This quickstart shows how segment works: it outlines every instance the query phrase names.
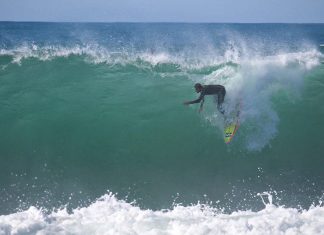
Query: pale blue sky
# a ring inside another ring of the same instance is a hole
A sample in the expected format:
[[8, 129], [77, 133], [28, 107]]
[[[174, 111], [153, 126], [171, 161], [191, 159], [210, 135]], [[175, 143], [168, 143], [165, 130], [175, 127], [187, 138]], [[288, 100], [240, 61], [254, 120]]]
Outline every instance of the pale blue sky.
[[253, 22], [284, 22], [291, 23], [295, 22], [300, 23], [324, 23], [324, 0], [54, 0], [50, 1], [44, 0], [0, 0], [0, 21], [59, 21], [104, 22]]

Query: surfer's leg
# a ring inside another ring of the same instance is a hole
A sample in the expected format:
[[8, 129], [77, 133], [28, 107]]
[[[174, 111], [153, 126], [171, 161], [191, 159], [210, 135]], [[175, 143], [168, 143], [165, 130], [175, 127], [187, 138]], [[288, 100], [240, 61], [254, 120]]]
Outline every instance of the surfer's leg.
[[217, 94], [217, 107], [220, 113], [224, 114], [225, 112], [225, 111], [222, 105], [224, 101], [224, 98], [226, 93], [225, 89], [221, 91]]
[[218, 104], [217, 107], [218, 111], [224, 115], [225, 113], [225, 111], [222, 105], [223, 104]]
[[216, 94], [213, 96], [214, 100], [214, 102], [217, 106], [217, 108], [219, 111], [220, 112], [223, 114], [225, 114], [221, 111], [222, 109], [221, 108], [220, 101], [219, 103], [220, 99], [218, 92], [217, 94]]

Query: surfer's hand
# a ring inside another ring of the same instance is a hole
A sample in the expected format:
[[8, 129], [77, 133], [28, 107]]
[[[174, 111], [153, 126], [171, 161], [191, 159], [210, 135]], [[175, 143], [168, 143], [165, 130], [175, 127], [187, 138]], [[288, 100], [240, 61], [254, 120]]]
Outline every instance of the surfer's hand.
[[182, 103], [187, 106], [191, 103], [187, 102], [189, 101]]

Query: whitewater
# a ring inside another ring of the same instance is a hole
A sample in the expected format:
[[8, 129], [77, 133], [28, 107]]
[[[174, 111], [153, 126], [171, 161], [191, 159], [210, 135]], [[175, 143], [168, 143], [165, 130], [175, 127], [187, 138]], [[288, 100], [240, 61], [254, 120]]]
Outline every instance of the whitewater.
[[265, 208], [257, 212], [247, 211], [239, 211], [228, 214], [221, 213], [221, 211], [207, 205], [195, 205], [186, 207], [179, 205], [170, 210], [153, 211], [151, 210], [142, 210], [138, 207], [126, 202], [122, 200], [118, 200], [110, 193], [102, 197], [88, 207], [80, 208], [76, 209], [69, 213], [64, 209], [53, 212], [47, 215], [34, 207], [22, 212], [18, 212], [7, 216], [0, 216], [0, 232], [3, 234], [153, 234], [268, 234], [324, 234], [324, 226], [323, 222], [324, 210], [322, 206], [313, 206], [307, 210], [299, 210], [292, 208], [277, 207], [272, 204], [271, 195], [267, 194], [262, 195], [270, 197], [269, 204], [265, 204]]

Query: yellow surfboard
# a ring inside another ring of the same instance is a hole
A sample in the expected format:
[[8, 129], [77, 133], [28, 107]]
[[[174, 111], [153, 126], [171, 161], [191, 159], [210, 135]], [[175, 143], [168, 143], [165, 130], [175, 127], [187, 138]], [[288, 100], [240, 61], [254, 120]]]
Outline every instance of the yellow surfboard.
[[224, 140], [226, 144], [230, 143], [232, 139], [237, 131], [239, 127], [240, 105], [241, 107], [240, 102], [237, 106], [236, 112], [235, 110], [232, 114], [231, 116], [230, 114], [230, 118], [225, 119], [224, 132]]

